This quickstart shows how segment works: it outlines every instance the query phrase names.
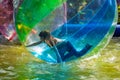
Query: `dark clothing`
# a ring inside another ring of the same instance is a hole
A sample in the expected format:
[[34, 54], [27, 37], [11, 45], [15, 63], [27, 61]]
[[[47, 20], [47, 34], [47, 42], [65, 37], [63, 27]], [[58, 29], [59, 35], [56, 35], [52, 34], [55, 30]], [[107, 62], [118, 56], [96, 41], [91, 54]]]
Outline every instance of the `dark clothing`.
[[[69, 58], [73, 56], [79, 57], [85, 54], [92, 46], [88, 44], [80, 51], [76, 51], [76, 50], [69, 41], [66, 41], [62, 42], [56, 45], [57, 51], [59, 54], [55, 54], [57, 55], [58, 62], [60, 62], [60, 59], [58, 58], [61, 58], [62, 61], [64, 61]], [[60, 57], [58, 56], [60, 55]]]

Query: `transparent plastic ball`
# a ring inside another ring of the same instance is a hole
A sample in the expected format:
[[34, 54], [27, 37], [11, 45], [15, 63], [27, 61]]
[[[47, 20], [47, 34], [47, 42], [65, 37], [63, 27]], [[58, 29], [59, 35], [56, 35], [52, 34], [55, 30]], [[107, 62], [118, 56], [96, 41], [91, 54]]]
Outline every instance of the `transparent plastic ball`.
[[55, 1], [47, 0], [23, 0], [22, 4], [19, 7], [16, 12], [15, 17], [16, 28], [19, 38], [21, 41], [26, 47], [28, 51], [36, 57], [43, 60], [47, 62], [56, 63], [65, 62], [77, 59], [83, 57], [87, 55], [91, 55], [92, 53], [90, 52], [94, 52], [97, 53], [97, 51], [103, 48], [108, 42], [112, 36], [114, 32], [116, 23], [117, 23], [116, 0], [53, 0]]

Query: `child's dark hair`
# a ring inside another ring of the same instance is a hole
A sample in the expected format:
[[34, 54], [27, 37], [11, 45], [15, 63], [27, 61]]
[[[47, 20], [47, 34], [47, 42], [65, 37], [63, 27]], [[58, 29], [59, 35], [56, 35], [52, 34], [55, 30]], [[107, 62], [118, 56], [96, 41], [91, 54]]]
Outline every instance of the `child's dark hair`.
[[46, 31], [42, 31], [39, 33], [39, 37], [41, 37], [45, 39], [48, 38], [50, 38], [50, 32]]

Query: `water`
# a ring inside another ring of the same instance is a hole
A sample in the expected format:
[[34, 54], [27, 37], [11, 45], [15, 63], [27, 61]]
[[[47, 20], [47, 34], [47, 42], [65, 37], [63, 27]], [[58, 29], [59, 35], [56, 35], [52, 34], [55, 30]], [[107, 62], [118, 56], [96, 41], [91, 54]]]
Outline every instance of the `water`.
[[120, 38], [113, 38], [110, 42], [109, 44], [103, 51], [99, 52], [99, 54], [80, 60], [81, 59], [77, 60], [71, 62], [59, 64], [52, 64], [41, 61], [34, 57], [25, 50], [23, 46], [8, 46], [0, 45], [0, 80], [120, 80], [120, 57]]

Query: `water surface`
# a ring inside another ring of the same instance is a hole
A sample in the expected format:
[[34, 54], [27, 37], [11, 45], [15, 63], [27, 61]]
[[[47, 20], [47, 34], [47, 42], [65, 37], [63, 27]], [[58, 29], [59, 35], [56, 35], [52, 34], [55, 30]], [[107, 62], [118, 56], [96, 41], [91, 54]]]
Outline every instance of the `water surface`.
[[27, 52], [23, 46], [15, 46], [17, 45], [12, 46], [4, 45], [0, 45], [0, 80], [120, 80], [120, 57], [120, 38], [113, 38], [105, 49], [100, 52], [96, 55], [94, 55], [88, 58], [76, 60], [71, 62], [59, 64], [53, 64], [47, 63], [37, 59]]

